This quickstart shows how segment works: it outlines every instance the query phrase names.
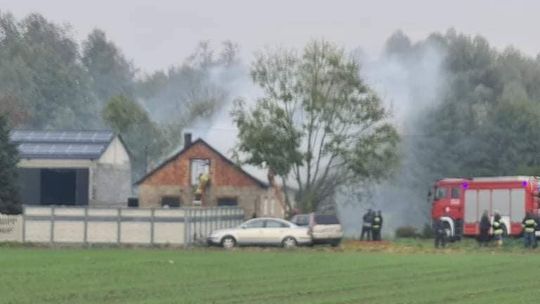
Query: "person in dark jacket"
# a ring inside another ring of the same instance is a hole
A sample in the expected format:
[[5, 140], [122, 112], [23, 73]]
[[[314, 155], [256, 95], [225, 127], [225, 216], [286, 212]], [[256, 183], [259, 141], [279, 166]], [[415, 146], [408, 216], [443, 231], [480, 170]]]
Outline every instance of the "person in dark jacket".
[[536, 238], [535, 233], [537, 225], [538, 225], [536, 221], [530, 212], [527, 212], [526, 216], [525, 217], [522, 222], [523, 232], [524, 244], [525, 248], [536, 248]]
[[371, 239], [372, 241], [372, 223], [374, 215], [372, 210], [368, 208], [368, 210], [363, 216], [363, 222], [360, 240], [364, 240], [364, 236], [366, 236], [366, 240], [370, 241]]
[[489, 231], [491, 227], [491, 225], [487, 210], [484, 210], [479, 224], [479, 228], [480, 232], [478, 241], [480, 246], [487, 246], [489, 241]]
[[494, 238], [498, 247], [501, 247], [503, 243], [504, 225], [501, 216], [497, 211], [494, 216], [494, 219], [492, 225]]
[[376, 241], [380, 241], [381, 239], [381, 233], [383, 222], [381, 211], [379, 210], [373, 218], [372, 227], [372, 232], [373, 240]]
[[443, 222], [440, 218], [436, 218], [438, 219], [435, 219], [433, 224], [433, 228], [435, 235], [435, 248], [439, 248], [440, 247], [445, 248], [446, 246], [446, 230]]

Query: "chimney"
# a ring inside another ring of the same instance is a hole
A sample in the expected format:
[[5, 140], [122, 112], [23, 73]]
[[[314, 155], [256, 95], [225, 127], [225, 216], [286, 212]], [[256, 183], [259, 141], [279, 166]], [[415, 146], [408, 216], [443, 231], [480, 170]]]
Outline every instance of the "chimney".
[[184, 148], [186, 148], [190, 146], [192, 142], [192, 134], [190, 133], [184, 133]]

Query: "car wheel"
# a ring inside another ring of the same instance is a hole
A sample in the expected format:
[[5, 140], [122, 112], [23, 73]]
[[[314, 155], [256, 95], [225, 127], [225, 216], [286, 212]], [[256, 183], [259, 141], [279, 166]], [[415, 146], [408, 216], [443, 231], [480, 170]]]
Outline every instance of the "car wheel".
[[222, 247], [226, 249], [230, 249], [236, 246], [236, 241], [233, 237], [229, 236], [227, 236], [223, 238], [221, 242]]
[[296, 240], [292, 237], [286, 237], [282, 242], [282, 247], [287, 248], [294, 248], [298, 245], [297, 244]]

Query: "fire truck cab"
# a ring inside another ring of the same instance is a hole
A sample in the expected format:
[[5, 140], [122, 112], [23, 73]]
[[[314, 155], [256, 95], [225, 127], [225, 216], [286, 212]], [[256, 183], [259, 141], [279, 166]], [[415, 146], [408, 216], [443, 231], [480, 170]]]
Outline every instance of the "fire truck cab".
[[[447, 235], [454, 240], [459, 239], [463, 236], [479, 236], [479, 223], [483, 212], [487, 211], [492, 221], [494, 213], [500, 213], [504, 225], [503, 230], [506, 235], [519, 236], [522, 232], [521, 223], [527, 212], [533, 213], [538, 218], [538, 209], [539, 181], [537, 177], [523, 176], [510, 176], [508, 177], [451, 178], [439, 179], [431, 189], [429, 199], [432, 204], [432, 219], [441, 219], [446, 227]], [[538, 230], [536, 236], [540, 235]]]

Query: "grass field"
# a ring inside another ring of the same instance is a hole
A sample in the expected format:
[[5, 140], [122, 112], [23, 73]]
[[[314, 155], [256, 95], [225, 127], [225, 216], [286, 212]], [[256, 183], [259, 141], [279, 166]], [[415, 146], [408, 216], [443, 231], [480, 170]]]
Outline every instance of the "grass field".
[[302, 248], [290, 251], [275, 249], [241, 249], [228, 252], [217, 249], [122, 249], [118, 248], [98, 249], [0, 247], [0, 303], [7, 303], [491, 303], [532, 303], [538, 301], [538, 282], [540, 255], [516, 250], [509, 251], [490, 249], [475, 252], [451, 249], [437, 252], [420, 245], [415, 253], [410, 245], [384, 245], [372, 247], [349, 243], [336, 250], [328, 248]]

